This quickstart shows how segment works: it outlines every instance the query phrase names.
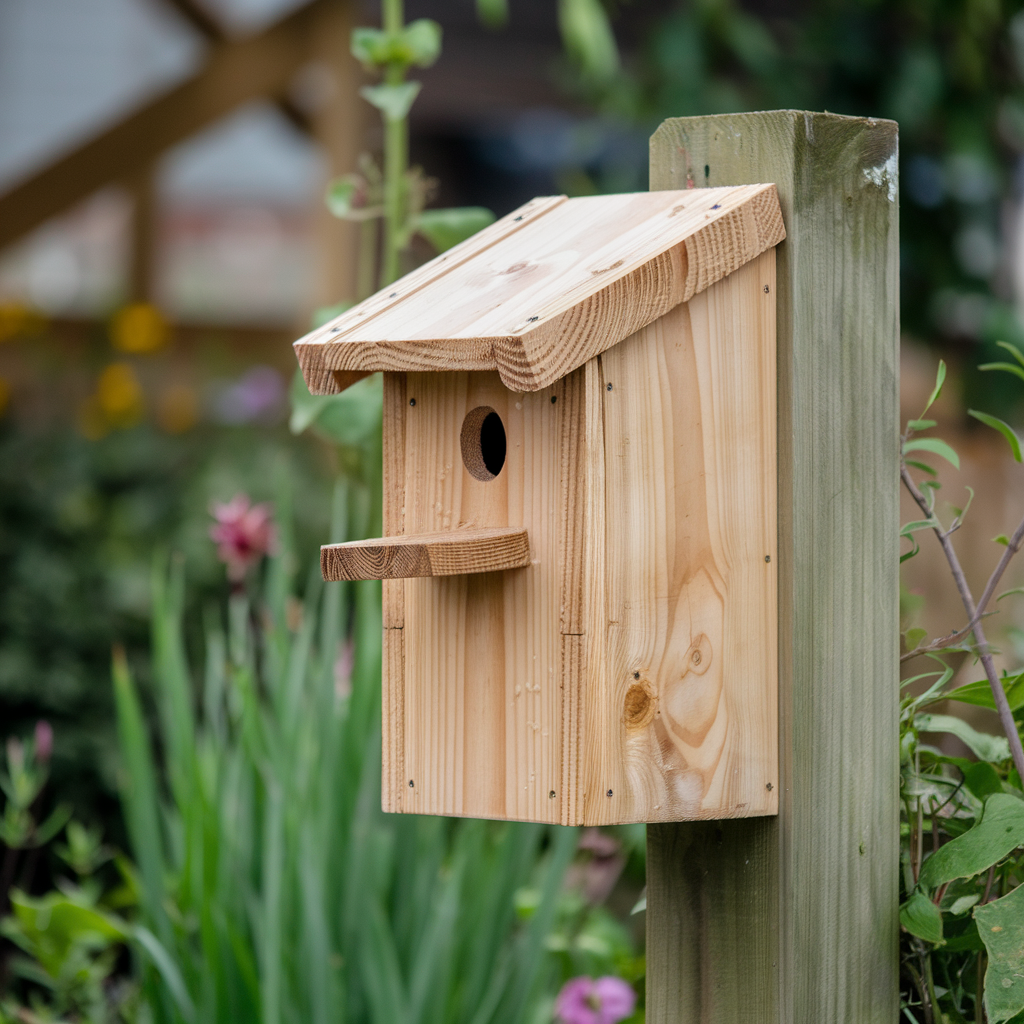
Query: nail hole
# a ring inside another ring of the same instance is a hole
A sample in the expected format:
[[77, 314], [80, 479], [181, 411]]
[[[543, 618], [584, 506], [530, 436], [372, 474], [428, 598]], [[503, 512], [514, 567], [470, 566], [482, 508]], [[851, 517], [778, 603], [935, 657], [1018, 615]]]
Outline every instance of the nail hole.
[[389, 295], [389, 298], [393, 298], [397, 297], [398, 292], [394, 292]]
[[773, 790], [773, 784], [769, 782], [769, 783], [766, 784], [766, 789], [769, 791]]
[[706, 164], [704, 167], [704, 175], [706, 179], [709, 178], [709, 172], [710, 174], [709, 165]]
[[557, 396], [552, 395], [550, 400], [551, 404], [555, 404], [557, 401]]
[[608, 789], [606, 794], [609, 798], [613, 796], [613, 791], [612, 789]]
[[474, 478], [483, 481], [493, 480], [500, 472], [506, 459], [507, 443], [504, 426], [498, 413], [490, 407], [482, 406], [469, 411], [464, 421], [461, 433], [461, 448], [464, 465]]
[[770, 555], [766, 555], [765, 558], [765, 562], [768, 563], [771, 561], [771, 557]]
[[555, 791], [551, 790], [549, 793], [549, 797], [550, 799], [554, 799], [556, 795]]
[[633, 674], [633, 678], [638, 680], [640, 677], [640, 672], [636, 670]]
[[409, 405], [411, 406], [415, 406], [416, 404], [416, 399], [412, 397], [409, 401]]
[[770, 286], [766, 284], [763, 289], [764, 293], [767, 294], [770, 292]]
[[613, 384], [609, 381], [606, 385], [606, 390], [610, 392], [611, 391], [613, 390]]
[[414, 787], [414, 781], [410, 779], [408, 784], [410, 788]]
[[714, 204], [711, 208], [711, 210], [716, 210], [721, 208], [721, 204]]

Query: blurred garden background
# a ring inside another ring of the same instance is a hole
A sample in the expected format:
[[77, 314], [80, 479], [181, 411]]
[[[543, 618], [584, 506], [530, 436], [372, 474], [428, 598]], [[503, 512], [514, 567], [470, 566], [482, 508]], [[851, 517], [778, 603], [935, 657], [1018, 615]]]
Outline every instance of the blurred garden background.
[[[576, 975], [620, 977], [638, 996], [613, 1005], [643, 1019], [643, 826], [591, 832], [383, 817], [379, 804], [379, 590], [317, 583], [318, 544], [373, 533], [379, 512], [379, 413], [371, 383], [339, 405], [315, 405], [295, 385], [291, 344], [324, 310], [359, 298], [381, 281], [365, 259], [367, 205], [386, 140], [378, 110], [359, 94], [383, 66], [349, 46], [353, 27], [381, 25], [381, 5], [357, 0], [4, 0], [0, 5], [0, 738], [6, 738], [0, 915], [11, 913], [0, 953], [0, 1016], [21, 1021], [552, 1021], [559, 986]], [[903, 389], [910, 416], [925, 402], [941, 355], [952, 376], [933, 412], [962, 459], [946, 485], [986, 494], [958, 545], [973, 584], [986, 578], [991, 537], [1011, 531], [1024, 501], [1024, 485], [998, 435], [970, 427], [965, 409], [977, 404], [1019, 426], [1024, 382], [975, 369], [1002, 356], [996, 341], [1024, 342], [1024, 3], [966, 0], [406, 0], [403, 25], [429, 18], [441, 27], [440, 50], [407, 57], [405, 71], [422, 85], [407, 118], [414, 191], [428, 209], [481, 208], [499, 217], [536, 195], [645, 190], [648, 136], [665, 117], [790, 107], [899, 120]], [[917, 558], [905, 572], [905, 613], [935, 636], [961, 625], [955, 589], [939, 563]], [[231, 574], [210, 535], [213, 510], [243, 530], [237, 496], [266, 508], [274, 526]], [[402, 273], [432, 257], [448, 236], [422, 228], [396, 249]], [[1004, 615], [1006, 665], [1024, 662], [1024, 626]]]

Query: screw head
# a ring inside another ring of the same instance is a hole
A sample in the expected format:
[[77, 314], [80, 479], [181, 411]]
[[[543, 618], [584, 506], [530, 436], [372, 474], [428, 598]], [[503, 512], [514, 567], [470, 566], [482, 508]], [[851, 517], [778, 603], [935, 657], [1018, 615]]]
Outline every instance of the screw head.
[[766, 284], [763, 289], [764, 293], [767, 294], [770, 292], [770, 286]]
[[606, 795], [609, 798], [613, 796], [613, 791], [612, 789], [608, 789]]
[[557, 400], [557, 396], [553, 395], [552, 395], [550, 399], [551, 404], [556, 404]]
[[613, 384], [609, 381], [606, 385], [606, 390], [610, 392], [611, 391], [613, 390]]
[[409, 401], [409, 405], [411, 406], [415, 406], [416, 404], [416, 399], [412, 397]]
[[414, 781], [410, 779], [408, 784], [410, 788], [413, 788], [414, 786]]
[[771, 559], [771, 555], [766, 555], [764, 559], [766, 563], [770, 563]]
[[769, 792], [773, 790], [773, 784], [769, 782], [769, 783], [766, 784], [766, 788]]
[[639, 680], [640, 676], [640, 672], [638, 671], [634, 671], [633, 676], [634, 679]]
[[550, 799], [554, 799], [556, 795], [556, 792], [552, 789], [549, 793], [549, 797]]

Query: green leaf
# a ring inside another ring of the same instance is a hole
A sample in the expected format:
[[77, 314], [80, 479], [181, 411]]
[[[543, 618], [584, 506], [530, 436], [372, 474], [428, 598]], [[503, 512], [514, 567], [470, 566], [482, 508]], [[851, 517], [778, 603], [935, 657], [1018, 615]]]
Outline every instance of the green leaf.
[[382, 207], [378, 205], [370, 205], [369, 185], [362, 175], [353, 173], [334, 178], [328, 185], [325, 196], [325, 202], [330, 212], [339, 219], [358, 221], [368, 220], [381, 215]]
[[1011, 427], [1003, 421], [991, 415], [974, 410], [968, 410], [968, 414], [1001, 433], [1009, 444], [1015, 461], [1021, 462], [1022, 458], [1019, 440]]
[[183, 1018], [188, 1022], [195, 1021], [195, 1010], [180, 971], [178, 967], [164, 946], [151, 931], [141, 926], [134, 929], [134, 937], [141, 948], [145, 951], [156, 967], [168, 989], [171, 993]]
[[899, 560], [901, 564], [911, 558], [918, 554], [921, 549], [914, 538], [910, 538], [914, 546], [912, 550], [906, 553], [901, 555]]
[[989, 363], [980, 365], [979, 369], [983, 371], [1002, 371], [1010, 373], [1024, 380], [1024, 369], [1015, 365], [1003, 362]]
[[997, 346], [1002, 348], [1010, 353], [1023, 368], [1024, 366], [1024, 354], [1013, 344], [1001, 340], [996, 342]]
[[931, 394], [921, 414], [922, 417], [939, 397], [941, 393], [942, 388], [946, 375], [946, 365], [944, 361], [940, 360], [938, 365], [935, 385]]
[[607, 14], [599, 0], [559, 0], [558, 10], [560, 30], [566, 50], [587, 76], [600, 81], [608, 81], [616, 75], [619, 69], [619, 53]]
[[1004, 791], [1001, 779], [993, 766], [987, 761], [967, 762], [961, 769], [963, 773], [966, 787], [978, 799], [984, 800], [993, 795]]
[[925, 419], [916, 419], [908, 421], [908, 428], [916, 431], [929, 429], [937, 425], [937, 421]]
[[324, 325], [342, 314], [352, 307], [353, 303], [348, 301], [344, 301], [331, 306], [317, 308], [313, 313], [311, 319], [311, 328], [315, 329]]
[[509, 14], [507, 0], [476, 0], [477, 15], [480, 21], [489, 28], [495, 29], [504, 27], [507, 23]]
[[[1020, 594], [1024, 594], [1024, 587], [1017, 587], [1004, 592], [997, 596], [997, 601], [1007, 596]], [[1007, 538], [1007, 547], [1009, 542]]]
[[954, 936], [946, 937], [942, 949], [943, 953], [950, 952], [981, 951], [984, 946], [977, 929], [976, 922], [971, 918], [967, 927], [961, 932]]
[[384, 84], [363, 87], [359, 90], [361, 96], [382, 112], [386, 120], [394, 122], [404, 120], [421, 88], [420, 82], [405, 82], [397, 85]]
[[937, 474], [934, 468], [922, 462], [915, 460], [906, 459], [906, 464], [929, 474], [932, 476], [936, 476]]
[[[963, 685], [949, 692], [945, 697], [965, 703], [995, 710], [995, 703], [990, 684], [986, 678]], [[1001, 680], [1011, 711], [1016, 711], [1024, 706], [1024, 673], [1011, 676], [1004, 676]]]
[[992, 537], [993, 542], [1000, 544], [1004, 546], [1008, 547], [1010, 542], [1008, 537], [1004, 534], [1000, 534], [993, 538]]
[[441, 53], [442, 29], [438, 23], [430, 19], [417, 19], [398, 32], [390, 32], [378, 29], [362, 27], [354, 29], [351, 38], [351, 51], [353, 56], [367, 66], [373, 68], [381, 68], [388, 65], [428, 67], [435, 63]]
[[941, 913], [938, 907], [921, 891], [916, 891], [900, 908], [900, 922], [910, 933], [931, 943], [941, 943], [943, 939], [943, 930]]
[[959, 458], [956, 452], [945, 442], [936, 438], [922, 438], [908, 441], [903, 446], [903, 454], [915, 451], [926, 451], [944, 458], [952, 464], [955, 468], [959, 469]]
[[293, 378], [290, 393], [292, 408], [290, 427], [292, 432], [298, 434], [312, 427], [335, 443], [359, 447], [380, 430], [382, 411], [382, 379], [380, 374], [374, 374], [359, 381], [340, 394], [313, 397], [309, 392], [301, 375], [298, 371]]
[[907, 630], [904, 635], [907, 650], [914, 650], [927, 635], [927, 630], [919, 627], [914, 627]]
[[490, 211], [481, 207], [456, 208], [422, 211], [416, 222], [416, 228], [440, 253], [458, 244], [494, 222], [496, 216]]
[[1019, 886], [1006, 896], [974, 909], [974, 918], [988, 954], [988, 966], [985, 976], [985, 1006], [989, 1020], [994, 1023], [1005, 1021], [1024, 1010], [1024, 886]]
[[949, 909], [949, 913], [955, 916], [960, 916], [978, 903], [981, 897], [979, 893], [962, 896], [953, 902]]
[[900, 531], [900, 537], [908, 537], [913, 533], [920, 530], [927, 529], [941, 528], [941, 524], [935, 518], [931, 519], [911, 522], [903, 526]]
[[1008, 793], [996, 793], [986, 800], [981, 820], [965, 833], [947, 843], [925, 860], [919, 876], [919, 885], [924, 889], [932, 889], [958, 878], [969, 878], [979, 874], [1000, 861], [1024, 842], [1024, 801]]
[[1009, 744], [1005, 737], [979, 732], [962, 720], [953, 716], [933, 714], [921, 714], [916, 717], [915, 726], [919, 732], [945, 732], [956, 736], [969, 747], [976, 756], [983, 760], [997, 762], [1005, 761], [1009, 756]]

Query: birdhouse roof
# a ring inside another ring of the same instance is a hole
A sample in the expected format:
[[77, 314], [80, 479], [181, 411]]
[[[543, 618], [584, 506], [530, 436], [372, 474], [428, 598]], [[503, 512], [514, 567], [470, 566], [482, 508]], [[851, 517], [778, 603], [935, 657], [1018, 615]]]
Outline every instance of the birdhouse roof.
[[408, 371], [497, 370], [506, 386], [517, 392], [541, 390], [783, 240], [785, 231], [774, 183], [742, 186], [568, 198], [561, 196], [537, 198], [295, 342], [295, 351], [311, 393], [336, 393], [368, 373], [381, 370]]

